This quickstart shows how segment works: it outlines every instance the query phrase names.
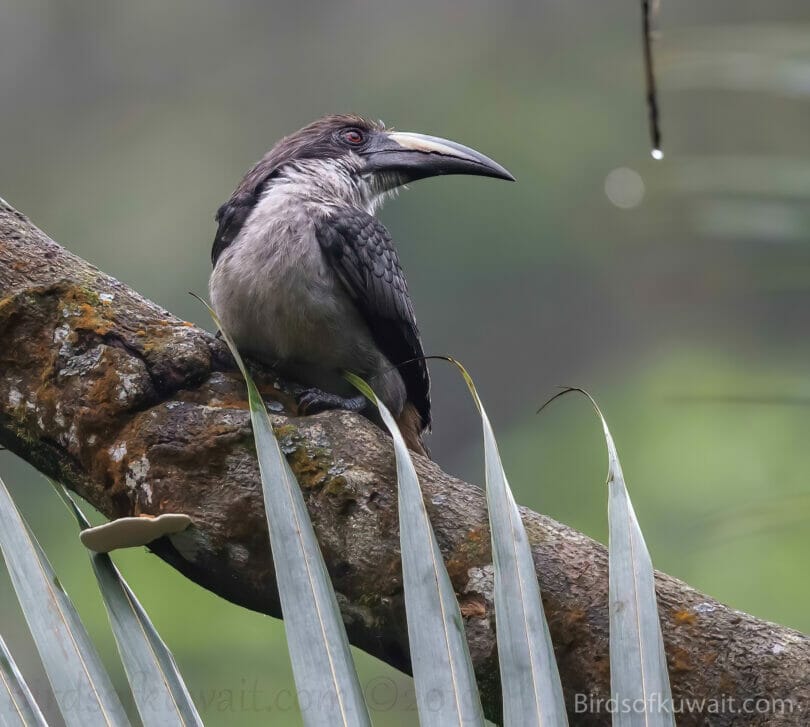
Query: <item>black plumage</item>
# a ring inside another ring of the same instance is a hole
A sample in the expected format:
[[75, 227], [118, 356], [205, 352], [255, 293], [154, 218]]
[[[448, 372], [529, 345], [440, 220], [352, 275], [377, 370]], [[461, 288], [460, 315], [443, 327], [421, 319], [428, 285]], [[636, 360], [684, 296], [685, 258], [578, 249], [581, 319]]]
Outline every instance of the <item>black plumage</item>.
[[316, 228], [316, 235], [326, 257], [332, 265], [365, 321], [377, 345], [386, 357], [399, 371], [405, 384], [408, 400], [413, 403], [420, 415], [424, 427], [429, 427], [431, 419], [430, 404], [430, 380], [413, 308], [402, 269], [389, 232], [376, 218], [357, 208], [345, 208], [325, 218]]

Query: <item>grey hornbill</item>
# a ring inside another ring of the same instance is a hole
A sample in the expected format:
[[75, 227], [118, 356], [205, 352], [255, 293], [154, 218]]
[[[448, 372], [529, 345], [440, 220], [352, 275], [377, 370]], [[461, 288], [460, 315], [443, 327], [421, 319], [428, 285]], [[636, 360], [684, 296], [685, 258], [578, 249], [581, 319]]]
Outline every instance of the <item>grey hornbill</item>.
[[365, 378], [396, 418], [409, 447], [423, 453], [422, 434], [431, 424], [429, 376], [407, 286], [390, 234], [373, 215], [384, 199], [403, 184], [436, 175], [465, 174], [514, 179], [506, 169], [474, 150], [451, 141], [425, 135], [388, 130], [382, 125], [354, 115], [333, 115], [321, 119], [280, 140], [246, 175], [229, 200], [217, 211], [218, 228], [212, 251], [211, 301], [223, 325], [241, 351], [275, 367], [282, 374], [307, 387], [298, 394], [299, 408], [307, 414], [329, 408], [364, 409], [367, 403], [342, 376], [349, 370]]

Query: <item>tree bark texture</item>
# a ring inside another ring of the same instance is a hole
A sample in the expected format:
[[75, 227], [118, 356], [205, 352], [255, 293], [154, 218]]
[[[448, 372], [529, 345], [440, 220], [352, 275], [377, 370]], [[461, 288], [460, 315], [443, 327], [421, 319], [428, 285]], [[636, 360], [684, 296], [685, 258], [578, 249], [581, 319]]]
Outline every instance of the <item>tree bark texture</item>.
[[[7, 204], [0, 202], [0, 442], [46, 474], [61, 481], [110, 518], [141, 514], [188, 513], [194, 526], [180, 535], [153, 543], [153, 550], [165, 561], [202, 586], [238, 604], [275, 616], [280, 616], [244, 386], [223, 345], [209, 333], [179, 319], [59, 246]], [[300, 418], [284, 385], [269, 371], [255, 371], [270, 405], [275, 429], [301, 486], [334, 584], [352, 644], [401, 669], [410, 669], [399, 554], [394, 461], [390, 438], [361, 416], [338, 411]], [[675, 699], [733, 700], [740, 710], [749, 697], [791, 700], [791, 707], [762, 715], [729, 710], [710, 715], [711, 701], [702, 710], [679, 715], [679, 725], [810, 724], [810, 638], [729, 608], [664, 574], [657, 574], [657, 594]], [[610, 725], [607, 710], [576, 713], [576, 694], [609, 697], [607, 555], [604, 547], [578, 532], [543, 515], [523, 510], [573, 725]], [[431, 519], [458, 596], [487, 716], [497, 721], [500, 713], [491, 556], [483, 490], [444, 473], [433, 461], [414, 457]]]

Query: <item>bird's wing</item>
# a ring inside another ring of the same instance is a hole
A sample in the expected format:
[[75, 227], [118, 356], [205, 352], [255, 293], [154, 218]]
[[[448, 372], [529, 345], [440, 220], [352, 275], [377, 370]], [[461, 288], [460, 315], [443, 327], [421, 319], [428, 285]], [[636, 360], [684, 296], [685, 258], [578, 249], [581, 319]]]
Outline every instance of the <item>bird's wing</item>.
[[332, 265], [367, 324], [376, 343], [392, 365], [397, 367], [404, 381], [408, 399], [417, 409], [426, 428], [430, 425], [430, 380], [412, 304], [403, 272], [389, 233], [377, 219], [360, 209], [346, 209], [333, 213], [319, 224], [316, 231], [318, 240], [327, 259]]
[[235, 194], [231, 199], [220, 207], [216, 214], [216, 220], [218, 227], [212, 250], [212, 262], [215, 266], [218, 259], [223, 252], [234, 240], [241, 230], [252, 210], [256, 200], [253, 196]]

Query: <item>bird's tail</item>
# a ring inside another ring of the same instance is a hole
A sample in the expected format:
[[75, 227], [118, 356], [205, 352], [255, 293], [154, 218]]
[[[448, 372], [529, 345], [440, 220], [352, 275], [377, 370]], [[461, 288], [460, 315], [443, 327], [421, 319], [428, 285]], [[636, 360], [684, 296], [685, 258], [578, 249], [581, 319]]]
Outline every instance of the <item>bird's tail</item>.
[[411, 402], [407, 402], [397, 420], [396, 420], [408, 448], [413, 451], [430, 458], [430, 453], [427, 447], [423, 441], [424, 427], [421, 417], [416, 407]]

